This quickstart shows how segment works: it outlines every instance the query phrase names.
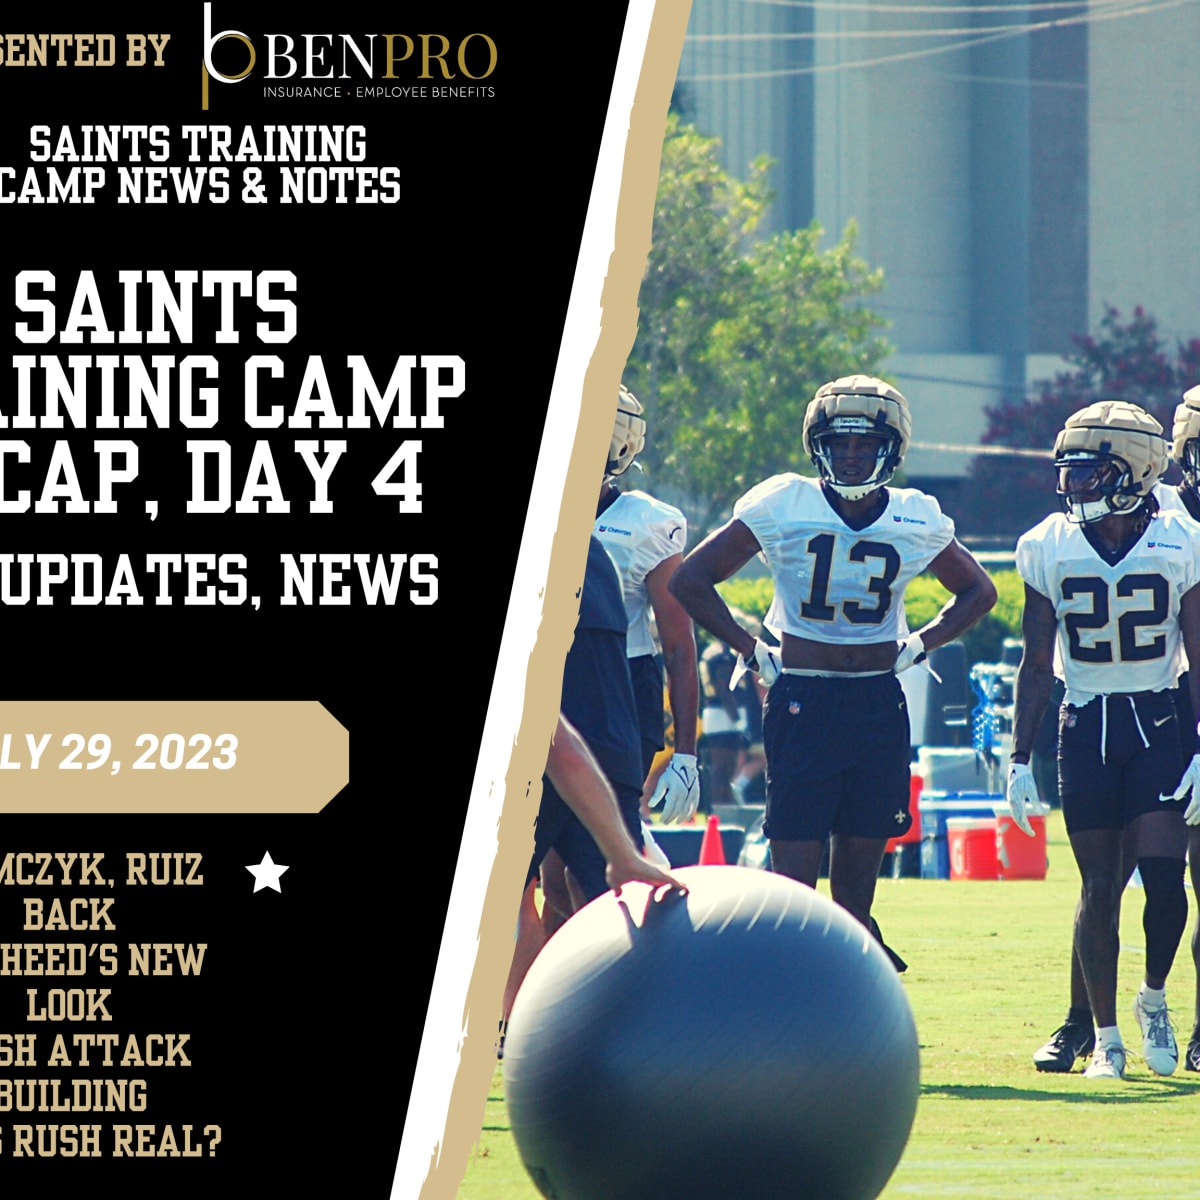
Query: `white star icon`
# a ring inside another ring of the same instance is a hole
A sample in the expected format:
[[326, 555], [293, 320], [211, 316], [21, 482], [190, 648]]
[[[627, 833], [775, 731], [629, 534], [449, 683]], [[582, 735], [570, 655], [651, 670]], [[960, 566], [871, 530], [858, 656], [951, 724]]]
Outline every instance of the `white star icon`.
[[255, 876], [255, 884], [253, 889], [255, 893], [264, 888], [270, 888], [281, 893], [280, 876], [290, 868], [285, 865], [278, 865], [274, 863], [269, 852], [265, 852], [261, 862], [256, 865], [247, 865], [245, 869]]

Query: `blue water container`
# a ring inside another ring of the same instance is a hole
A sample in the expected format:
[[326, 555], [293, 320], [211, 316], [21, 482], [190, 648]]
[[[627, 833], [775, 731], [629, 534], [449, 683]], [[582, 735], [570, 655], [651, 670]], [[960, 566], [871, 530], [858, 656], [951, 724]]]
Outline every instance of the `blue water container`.
[[990, 817], [999, 812], [1008, 812], [1004, 794], [977, 792], [955, 792], [923, 791], [920, 800], [921, 833], [920, 854], [920, 878], [950, 879], [949, 851], [946, 821], [952, 817]]

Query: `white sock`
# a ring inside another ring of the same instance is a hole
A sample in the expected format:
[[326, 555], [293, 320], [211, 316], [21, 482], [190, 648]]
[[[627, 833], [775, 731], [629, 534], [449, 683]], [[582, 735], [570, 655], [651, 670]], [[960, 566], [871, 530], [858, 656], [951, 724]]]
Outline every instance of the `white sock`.
[[1114, 1026], [1096, 1028], [1096, 1041], [1098, 1048], [1103, 1049], [1118, 1047], [1123, 1048], [1123, 1042], [1118, 1027]]
[[1150, 988], [1143, 982], [1139, 990], [1139, 996], [1145, 1009], [1154, 1010], [1163, 1007], [1165, 1003], [1165, 988], [1159, 989]]

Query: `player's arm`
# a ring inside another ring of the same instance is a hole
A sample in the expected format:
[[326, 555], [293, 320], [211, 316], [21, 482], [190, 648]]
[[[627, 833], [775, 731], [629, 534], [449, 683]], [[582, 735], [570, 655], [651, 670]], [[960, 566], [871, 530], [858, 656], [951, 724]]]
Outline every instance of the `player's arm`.
[[669, 590], [697, 624], [729, 646], [749, 663], [754, 659], [756, 644], [754, 637], [736, 621], [716, 589], [716, 584], [729, 578], [762, 549], [755, 536], [744, 522], [734, 519], [706, 538], [685, 556], [669, 581]]
[[1026, 584], [1022, 627], [1024, 649], [1016, 680], [1013, 746], [1006, 789], [1007, 802], [1015, 824], [1028, 836], [1034, 836], [1034, 830], [1029, 819], [1030, 815], [1045, 816], [1048, 810], [1041, 799], [1029, 764], [1036, 735], [1049, 702], [1053, 686], [1053, 657], [1056, 628], [1056, 615], [1051, 600]]
[[1057, 622], [1054, 607], [1051, 600], [1026, 584], [1024, 591], [1024, 608], [1022, 620], [1023, 653], [1016, 677], [1012, 762], [1025, 765], [1029, 763], [1034, 743], [1053, 690], [1053, 656]]
[[696, 750], [696, 732], [699, 710], [698, 664], [694, 628], [691, 617], [670, 590], [670, 582], [683, 560], [682, 554], [675, 554], [664, 560], [646, 575], [646, 585], [654, 613], [657, 632], [662, 649], [674, 730], [674, 749], [679, 753], [694, 755]]
[[955, 539], [930, 563], [930, 570], [952, 596], [930, 622], [916, 631], [926, 652], [954, 640], [990, 611], [996, 602], [997, 594], [994, 583], [975, 557]]
[[[1189, 665], [1188, 683], [1193, 713], [1200, 713], [1200, 708], [1196, 708], [1200, 698], [1200, 658], [1193, 656], [1200, 655], [1200, 584], [1184, 594], [1181, 600], [1179, 619], [1180, 631]], [[1192, 757], [1176, 790], [1169, 798], [1178, 799], [1188, 798], [1189, 802], [1184, 813], [1184, 820], [1190, 826], [1200, 825], [1200, 726], [1196, 731], [1180, 730], [1183, 746], [1192, 748]]]
[[678, 881], [642, 856], [627, 830], [612, 789], [583, 738], [560, 712], [557, 728], [547, 757], [546, 774], [564, 801], [579, 818], [596, 843], [607, 863], [606, 877], [610, 887], [619, 892], [623, 884], [630, 882], [645, 882], [655, 886], [665, 885], [683, 887]]
[[[1189, 667], [1188, 673], [1188, 685], [1193, 714], [1200, 715], [1200, 671], [1200, 629], [1200, 584], [1184, 594], [1181, 600], [1179, 619], [1180, 632]], [[1196, 731], [1181, 730], [1185, 750], [1189, 745], [1189, 741]]]

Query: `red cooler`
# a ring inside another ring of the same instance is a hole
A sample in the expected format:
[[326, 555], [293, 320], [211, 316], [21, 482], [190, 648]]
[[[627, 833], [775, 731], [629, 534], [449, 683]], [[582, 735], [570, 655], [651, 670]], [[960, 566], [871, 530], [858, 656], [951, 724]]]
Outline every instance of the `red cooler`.
[[997, 818], [993, 817], [950, 817], [946, 822], [950, 867], [949, 876], [950, 880], [995, 880], [1001, 877], [997, 851]]
[[1042, 816], [1030, 815], [1028, 819], [1034, 832], [1032, 838], [1023, 833], [1013, 821], [1011, 815], [1004, 813], [996, 816], [996, 852], [1000, 879], [1045, 879], [1048, 867], [1045, 820]]

